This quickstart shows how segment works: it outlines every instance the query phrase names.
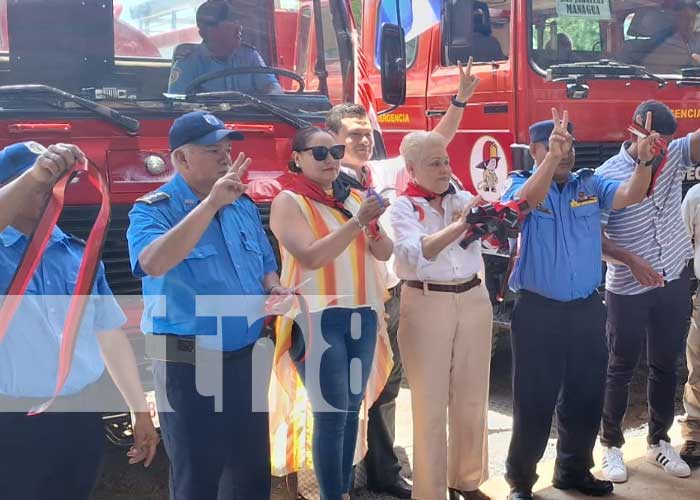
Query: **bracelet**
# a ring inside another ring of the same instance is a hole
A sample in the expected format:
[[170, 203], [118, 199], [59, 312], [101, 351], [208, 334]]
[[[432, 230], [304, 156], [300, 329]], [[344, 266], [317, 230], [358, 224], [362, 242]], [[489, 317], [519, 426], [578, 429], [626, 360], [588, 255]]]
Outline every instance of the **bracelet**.
[[457, 107], [461, 108], [465, 108], [467, 104], [468, 101], [466, 101], [462, 102], [457, 100], [457, 96], [455, 95], [453, 95], [451, 100], [451, 104]]
[[636, 159], [636, 164], [639, 165], [646, 167], [648, 167], [652, 165], [654, 161], [654, 158], [651, 158], [653, 159], [647, 161], [643, 161], [639, 158]]

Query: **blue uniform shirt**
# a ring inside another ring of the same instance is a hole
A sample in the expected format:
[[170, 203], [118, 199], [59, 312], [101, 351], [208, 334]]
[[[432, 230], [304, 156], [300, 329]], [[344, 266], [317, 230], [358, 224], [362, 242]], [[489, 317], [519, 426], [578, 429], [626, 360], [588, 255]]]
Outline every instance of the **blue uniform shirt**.
[[[601, 211], [611, 209], [620, 182], [608, 180], [596, 175], [589, 169], [570, 174], [567, 184], [561, 189], [553, 181], [546, 199], [527, 216], [523, 225], [520, 255], [510, 280], [510, 287], [515, 291], [526, 290], [559, 301], [570, 301], [590, 296], [600, 284], [602, 278]], [[515, 197], [529, 177], [529, 173], [517, 172], [511, 175], [510, 185], [502, 197], [502, 201], [509, 201]]]
[[[234, 51], [227, 62], [222, 62], [212, 57], [206, 45], [202, 42], [190, 55], [175, 62], [172, 67], [169, 84], [168, 93], [177, 94], [183, 94], [188, 85], [197, 78], [205, 74], [233, 67], [267, 67], [257, 50], [249, 46], [243, 45]], [[201, 91], [207, 91], [211, 92], [232, 90], [247, 93], [263, 93], [272, 85], [280, 85], [273, 74], [239, 74], [210, 80], [201, 86]]]
[[[266, 293], [263, 287], [263, 276], [278, 269], [273, 251], [262, 226], [258, 209], [249, 197], [244, 196], [219, 211], [196, 246], [182, 262], [160, 277], [145, 275], [138, 261], [138, 257], [145, 247], [179, 223], [200, 201], [180, 175], [176, 176], [156, 193], [152, 202], [137, 202], [129, 215], [130, 225], [127, 233], [132, 269], [135, 276], [142, 278], [145, 307], [141, 326], [145, 333], [184, 335], [217, 335], [217, 317], [195, 316], [195, 296], [200, 295], [248, 295], [262, 297]], [[244, 317], [226, 317], [222, 319], [223, 350], [238, 350], [254, 343], [259, 337], [262, 324], [260, 320], [249, 327]], [[157, 309], [160, 300], [158, 296], [165, 297], [166, 316], [158, 316]], [[211, 348], [217, 348], [212, 338], [200, 338], [200, 345]]]
[[[29, 285], [20, 305], [0, 346], [0, 394], [13, 397], [28, 397], [47, 398], [52, 397], [56, 382], [60, 347], [64, 323], [76, 283], [85, 244], [55, 228], [52, 233], [44, 255]], [[100, 265], [95, 281], [92, 298], [86, 307], [76, 345], [71, 370], [61, 395], [75, 394], [100, 378], [104, 370], [104, 364], [95, 333], [121, 327], [126, 320], [107, 283], [103, 265]], [[0, 232], [0, 294], [6, 293], [30, 239], [11, 227]]]

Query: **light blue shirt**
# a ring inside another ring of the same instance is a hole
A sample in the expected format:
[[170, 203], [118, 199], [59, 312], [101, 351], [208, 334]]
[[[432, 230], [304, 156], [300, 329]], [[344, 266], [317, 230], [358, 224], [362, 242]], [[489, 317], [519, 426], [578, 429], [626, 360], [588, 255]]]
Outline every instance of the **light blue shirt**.
[[[144, 248], [178, 224], [201, 202], [178, 173], [170, 182], [161, 187], [158, 193], [164, 193], [160, 200], [151, 202], [137, 202], [129, 214], [130, 224], [127, 234], [133, 275], [142, 278], [145, 307], [141, 325], [144, 333], [212, 336], [217, 334], [217, 317], [195, 316], [195, 297], [209, 295], [254, 296], [262, 298], [266, 293], [263, 286], [264, 274], [277, 271], [277, 263], [269, 241], [262, 226], [258, 209], [250, 198], [244, 196], [219, 211], [196, 246], [184, 260], [161, 277], [149, 276], [142, 271], [138, 258]], [[249, 327], [246, 318], [231, 316], [222, 319], [223, 349], [227, 351], [238, 350], [254, 343], [260, 335], [262, 324], [259, 320]], [[159, 297], [165, 297], [166, 316], [158, 316]], [[217, 347], [213, 339], [201, 338], [200, 345], [211, 348]], [[261, 312], [263, 299], [257, 309], [251, 305], [251, 313]]]
[[[567, 184], [561, 189], [554, 181], [545, 200], [526, 217], [522, 230], [520, 254], [509, 283], [513, 291], [527, 290], [557, 301], [569, 301], [589, 297], [596, 289], [602, 280], [601, 210], [610, 209], [620, 183], [594, 175], [591, 169], [570, 174]], [[531, 175], [526, 172], [511, 173], [510, 185], [502, 197], [503, 202], [514, 198]]]
[[[193, 80], [205, 74], [230, 68], [255, 67], [267, 67], [257, 49], [244, 45], [235, 50], [228, 60], [223, 62], [216, 59], [211, 55], [206, 45], [202, 42], [190, 55], [175, 62], [171, 70], [168, 93], [175, 94], [184, 94], [185, 90]], [[251, 94], [267, 92], [271, 86], [279, 86], [277, 78], [272, 74], [238, 74], [210, 80], [203, 84], [200, 91], [211, 92], [232, 90]]]
[[[63, 334], [63, 327], [77, 279], [84, 250], [84, 243], [54, 228], [42, 260], [29, 284], [21, 303], [0, 346], [0, 394], [13, 397], [25, 397], [48, 398], [53, 395], [58, 371], [59, 352]], [[75, 394], [99, 379], [104, 370], [104, 364], [95, 333], [120, 328], [127, 320], [113, 296], [105, 277], [104, 267], [101, 263], [95, 279], [92, 297], [85, 310], [76, 344], [70, 373], [62, 391], [61, 395]], [[0, 233], [0, 293], [5, 294], [30, 240], [14, 228], [9, 227]]]

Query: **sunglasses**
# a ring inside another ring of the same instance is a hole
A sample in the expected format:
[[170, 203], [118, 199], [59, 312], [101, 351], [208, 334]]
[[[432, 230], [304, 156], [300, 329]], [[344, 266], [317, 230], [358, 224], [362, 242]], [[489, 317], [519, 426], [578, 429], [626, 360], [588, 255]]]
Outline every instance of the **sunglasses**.
[[320, 161], [325, 161], [330, 153], [333, 159], [338, 160], [343, 159], [345, 152], [345, 145], [335, 145], [329, 148], [325, 146], [316, 146], [302, 149], [297, 152], [302, 152], [311, 151], [313, 156], [315, 160]]

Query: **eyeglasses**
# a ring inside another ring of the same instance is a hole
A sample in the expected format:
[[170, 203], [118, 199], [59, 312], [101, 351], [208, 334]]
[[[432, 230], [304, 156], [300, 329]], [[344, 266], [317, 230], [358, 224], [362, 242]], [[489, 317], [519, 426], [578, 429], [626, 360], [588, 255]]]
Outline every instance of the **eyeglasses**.
[[330, 153], [333, 159], [338, 160], [343, 159], [345, 152], [345, 145], [335, 145], [329, 148], [325, 146], [316, 146], [302, 149], [297, 152], [302, 152], [311, 151], [313, 156], [315, 160], [320, 161], [325, 161]]

